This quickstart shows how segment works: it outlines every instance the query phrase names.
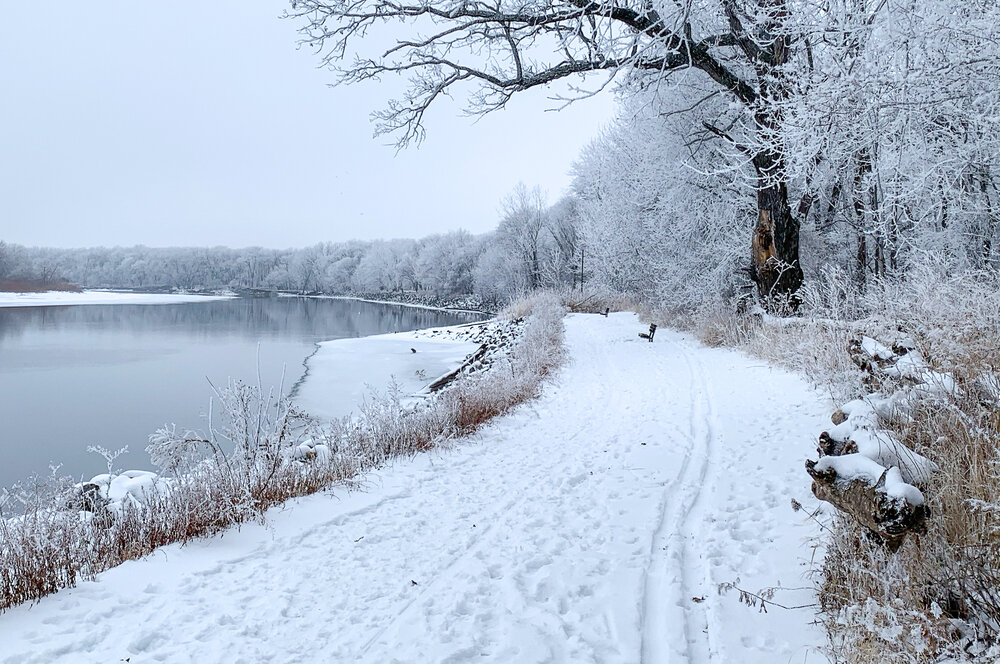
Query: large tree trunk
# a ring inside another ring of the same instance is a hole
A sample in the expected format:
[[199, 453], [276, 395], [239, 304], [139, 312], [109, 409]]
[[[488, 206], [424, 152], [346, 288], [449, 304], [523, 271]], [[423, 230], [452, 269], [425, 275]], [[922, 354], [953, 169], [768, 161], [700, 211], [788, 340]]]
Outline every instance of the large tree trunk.
[[755, 124], [761, 144], [766, 146], [754, 155], [753, 162], [757, 177], [757, 203], [758, 217], [752, 240], [752, 275], [764, 306], [772, 310], [782, 311], [789, 307], [795, 310], [800, 302], [797, 293], [803, 282], [803, 273], [799, 258], [799, 221], [792, 213], [788, 200], [785, 148], [782, 141], [781, 103], [789, 97], [792, 88], [782, 69], [789, 59], [790, 47], [788, 35], [783, 28], [789, 17], [786, 0], [764, 0], [759, 4], [768, 11], [769, 20], [762, 25], [761, 42], [768, 45], [759, 53], [751, 49], [759, 85]]
[[799, 222], [792, 214], [788, 201], [787, 186], [783, 178], [783, 163], [780, 157], [770, 152], [765, 152], [753, 158], [760, 183], [757, 189], [758, 220], [752, 238], [751, 275], [756, 284], [760, 296], [766, 307], [782, 308], [786, 306], [797, 307], [798, 301], [796, 294], [803, 282], [803, 273], [799, 259]]

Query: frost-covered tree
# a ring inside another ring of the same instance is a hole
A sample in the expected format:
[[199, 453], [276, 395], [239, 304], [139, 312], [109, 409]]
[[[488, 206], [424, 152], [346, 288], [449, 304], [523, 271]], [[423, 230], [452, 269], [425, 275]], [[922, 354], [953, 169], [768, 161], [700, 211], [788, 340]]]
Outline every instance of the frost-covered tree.
[[441, 235], [433, 235], [420, 241], [413, 261], [415, 279], [419, 288], [430, 290], [440, 295], [464, 294], [473, 292], [473, 271], [481, 250], [481, 245], [470, 233], [461, 230]]
[[4, 280], [10, 277], [13, 271], [13, 265], [12, 248], [5, 242], [0, 240], [0, 281]]
[[799, 215], [813, 223], [837, 263], [849, 269], [860, 288], [870, 279], [902, 274], [910, 263], [923, 260], [930, 252], [956, 269], [981, 268], [994, 264], [1000, 206], [997, 174], [1000, 166], [1000, 42], [995, 38], [1000, 8], [993, 2], [965, 2], [903, 3], [862, 0], [835, 0], [800, 28], [810, 39], [810, 66], [801, 73], [800, 92], [787, 102], [783, 132], [793, 158], [789, 169], [806, 192]]
[[[717, 165], [725, 161], [712, 142], [689, 142], [684, 139], [695, 129], [671, 124], [695, 124], [698, 119], [672, 112], [681, 101], [652, 96], [645, 99], [637, 97], [623, 105], [619, 119], [587, 147], [574, 166], [574, 189], [578, 202], [580, 235], [587, 255], [588, 279], [622, 292], [657, 301], [670, 308], [687, 309], [699, 307], [703, 301], [730, 295], [744, 282], [745, 248], [752, 232], [745, 219], [753, 212], [746, 191], [752, 191], [753, 183], [742, 181]], [[720, 103], [711, 99], [704, 104]]]
[[372, 242], [360, 260], [353, 274], [353, 285], [356, 290], [362, 292], [389, 291], [400, 291], [413, 285], [413, 268], [410, 256], [415, 244], [413, 240], [400, 240], [384, 241], [380, 240]]
[[525, 279], [525, 273], [519, 264], [511, 260], [509, 253], [496, 235], [492, 234], [485, 243], [485, 248], [473, 269], [474, 292], [482, 297], [485, 302], [496, 305], [507, 303], [526, 293], [528, 289]]
[[547, 240], [543, 247], [540, 271], [542, 283], [547, 287], [575, 286], [582, 277], [580, 272], [583, 258], [580, 252], [581, 247], [579, 228], [580, 216], [579, 201], [574, 196], [566, 196], [546, 211], [547, 223]]
[[496, 236], [506, 252], [515, 269], [520, 273], [519, 280], [527, 291], [535, 290], [542, 285], [542, 262], [543, 244], [547, 229], [545, 198], [540, 188], [529, 188], [521, 182], [511, 193], [504, 197], [501, 203], [501, 219], [496, 232]]
[[565, 198], [552, 207], [547, 207], [544, 194], [539, 188], [529, 188], [522, 183], [502, 199], [500, 208], [501, 218], [496, 230], [484, 244], [473, 274], [475, 292], [494, 302], [506, 301], [540, 288], [555, 288], [572, 285], [577, 274], [577, 253], [579, 242], [577, 227], [578, 215], [575, 199]]
[[349, 292], [352, 286], [354, 274], [367, 246], [364, 242], [352, 241], [338, 246], [334, 249], [327, 252], [326, 266], [323, 271], [323, 289], [329, 292], [340, 293]]
[[[702, 128], [733, 144], [753, 169], [757, 217], [752, 238], [750, 273], [762, 295], [791, 296], [803, 282], [799, 256], [799, 224], [789, 201], [786, 148], [781, 135], [783, 104], [795, 91], [793, 59], [808, 56], [808, 42], [799, 34], [796, 13], [812, 14], [816, 8], [789, 0], [737, 0], [662, 2], [599, 0], [509, 0], [493, 3], [464, 0], [429, 0], [413, 3], [390, 0], [293, 0], [290, 14], [303, 22], [304, 41], [322, 54], [323, 62], [339, 72], [343, 82], [356, 82], [398, 73], [409, 77], [408, 90], [377, 115], [379, 132], [397, 132], [401, 145], [422, 138], [425, 111], [438, 99], [466, 87], [469, 111], [480, 114], [503, 107], [514, 94], [572, 76], [600, 72], [610, 79], [622, 73], [622, 82], [631, 88], [655, 88], [668, 95], [676, 72], [698, 72], [706, 96], [723, 95], [734, 109]], [[379, 28], [386, 28], [396, 43], [380, 53], [368, 53], [365, 47]]]
[[[809, 14], [799, 3], [784, 24], [790, 34], [798, 34], [801, 56], [788, 62], [785, 73], [794, 83], [792, 94], [774, 103], [779, 121], [772, 140], [784, 147], [788, 188], [798, 192], [794, 214], [802, 223], [803, 269], [814, 276], [835, 269], [853, 274], [854, 287], [863, 290], [872, 279], [900, 278], [927, 259], [953, 270], [997, 267], [1000, 137], [1000, 45], [994, 36], [1000, 10], [994, 2], [895, 3], [878, 0], [836, 0]], [[601, 280], [617, 288], [663, 298], [668, 302], [697, 300], [698, 290], [710, 295], [738, 287], [740, 242], [749, 236], [741, 199], [758, 185], [752, 162], [754, 136], [738, 127], [743, 112], [703, 86], [700, 78], [677, 72], [670, 95], [653, 86], [624, 98], [620, 120], [583, 153], [576, 168], [576, 189], [583, 212], [583, 235]], [[726, 128], [726, 141], [705, 141], [721, 127]]]
[[311, 247], [295, 252], [288, 260], [288, 273], [291, 281], [296, 289], [303, 292], [317, 290], [319, 286], [321, 274], [321, 260], [320, 247]]

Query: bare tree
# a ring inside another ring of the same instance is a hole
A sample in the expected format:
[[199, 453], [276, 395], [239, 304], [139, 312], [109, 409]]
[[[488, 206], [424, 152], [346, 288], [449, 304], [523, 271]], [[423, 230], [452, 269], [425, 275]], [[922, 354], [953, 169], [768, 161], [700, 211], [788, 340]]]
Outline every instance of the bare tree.
[[[673, 4], [638, 0], [355, 0], [293, 0], [289, 15], [302, 21], [303, 42], [316, 49], [325, 65], [339, 72], [341, 82], [358, 82], [396, 73], [410, 77], [408, 90], [376, 115], [378, 133], [397, 133], [399, 146], [422, 139], [424, 114], [434, 101], [466, 84], [474, 84], [467, 97], [469, 112], [483, 113], [502, 108], [514, 94], [574, 75], [603, 72], [609, 81], [621, 72], [642, 86], [660, 82], [679, 70], [696, 70], [740, 105], [751, 141], [741, 141], [729, 127], [705, 123], [707, 133], [731, 142], [753, 166], [758, 216], [752, 243], [750, 274], [762, 296], [792, 296], [803, 282], [799, 259], [799, 224], [790, 207], [785, 169], [787, 160], [779, 136], [782, 103], [793, 91], [787, 68], [795, 41], [788, 0], [674, 0]], [[378, 57], [359, 57], [354, 50], [375, 28], [401, 24], [407, 33]]]
[[537, 187], [530, 189], [520, 182], [509, 195], [505, 196], [501, 203], [502, 218], [497, 230], [497, 235], [513, 261], [524, 275], [524, 283], [528, 291], [534, 290], [541, 285], [541, 257], [543, 233], [546, 229], [545, 201], [542, 191]]
[[10, 253], [8, 246], [4, 241], [0, 240], [0, 281], [4, 280], [10, 275], [12, 264], [11, 266], [12, 261], [10, 257]]

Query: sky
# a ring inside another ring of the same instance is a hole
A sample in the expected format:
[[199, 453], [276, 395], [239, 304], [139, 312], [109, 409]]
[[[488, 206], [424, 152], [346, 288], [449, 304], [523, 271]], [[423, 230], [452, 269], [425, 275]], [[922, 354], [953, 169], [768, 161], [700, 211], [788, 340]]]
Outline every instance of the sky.
[[462, 228], [475, 233], [489, 231], [497, 224], [499, 200], [520, 182], [544, 189], [553, 203], [570, 185], [570, 166], [581, 150], [614, 117], [614, 98], [607, 92], [556, 112], [551, 91], [533, 90], [516, 97], [505, 110], [477, 119], [462, 116], [461, 107], [448, 99], [431, 110], [424, 144], [397, 152], [390, 137], [374, 137], [369, 113], [382, 107], [398, 83], [330, 87], [334, 73], [318, 68], [319, 58], [310, 50], [297, 48], [297, 23], [280, 19], [285, 0], [174, 0], [156, 3], [113, 0], [12, 3], [4, 7], [0, 39], [0, 240], [26, 245], [66, 247], [108, 245], [302, 247], [324, 241], [422, 236]]

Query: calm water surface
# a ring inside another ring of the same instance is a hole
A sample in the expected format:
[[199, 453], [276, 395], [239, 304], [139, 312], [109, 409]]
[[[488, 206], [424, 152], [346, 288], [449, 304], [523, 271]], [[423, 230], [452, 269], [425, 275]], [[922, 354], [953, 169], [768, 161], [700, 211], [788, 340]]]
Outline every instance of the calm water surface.
[[318, 341], [424, 328], [479, 320], [481, 316], [344, 300], [282, 297], [243, 299], [164, 305], [87, 305], [60, 307], [0, 308], [0, 487], [6, 487], [35, 473], [47, 473], [50, 465], [61, 464], [60, 474], [87, 478], [106, 469], [103, 459], [85, 450], [90, 444], [115, 449], [128, 445], [129, 451], [116, 465], [126, 468], [148, 468], [146, 449], [148, 435], [166, 423], [176, 423], [178, 429], [205, 429], [211, 388], [209, 381], [221, 387], [232, 377], [256, 384], [258, 365], [264, 390], [281, 382], [283, 370], [286, 394], [304, 372], [304, 363]]

